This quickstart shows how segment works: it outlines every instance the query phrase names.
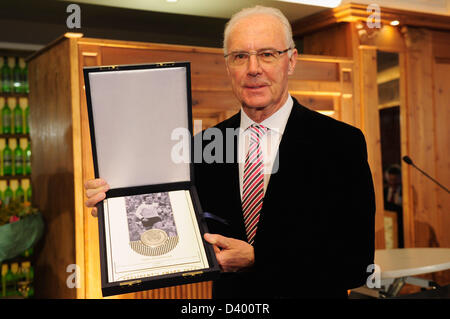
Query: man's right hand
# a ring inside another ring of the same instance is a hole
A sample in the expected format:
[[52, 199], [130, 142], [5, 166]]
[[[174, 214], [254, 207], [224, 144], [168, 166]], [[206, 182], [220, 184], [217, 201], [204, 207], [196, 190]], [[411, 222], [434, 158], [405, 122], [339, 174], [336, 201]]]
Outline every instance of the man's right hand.
[[91, 207], [93, 208], [91, 212], [92, 216], [97, 217], [97, 208], [94, 206], [106, 198], [106, 193], [110, 188], [106, 181], [100, 178], [96, 178], [98, 179], [94, 179], [86, 181], [84, 186], [87, 199], [85, 203], [86, 207]]

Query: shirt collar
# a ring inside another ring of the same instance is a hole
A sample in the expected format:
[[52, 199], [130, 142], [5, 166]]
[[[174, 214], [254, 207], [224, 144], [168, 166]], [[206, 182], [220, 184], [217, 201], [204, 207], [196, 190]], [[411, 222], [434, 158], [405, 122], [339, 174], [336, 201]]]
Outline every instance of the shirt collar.
[[[287, 100], [284, 105], [268, 118], [258, 124], [260, 124], [270, 129], [279, 133], [283, 135], [285, 127], [293, 106], [293, 100], [289, 93]], [[250, 119], [241, 106], [241, 113], [240, 128], [244, 131], [250, 126], [255, 123], [252, 119]]]

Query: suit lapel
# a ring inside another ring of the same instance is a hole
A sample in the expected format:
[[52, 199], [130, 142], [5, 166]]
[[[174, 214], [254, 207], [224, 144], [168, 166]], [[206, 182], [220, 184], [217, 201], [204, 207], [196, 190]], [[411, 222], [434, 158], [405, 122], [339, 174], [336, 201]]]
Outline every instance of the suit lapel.
[[[277, 153], [276, 159], [278, 163], [274, 163], [274, 168], [278, 164], [277, 172], [271, 175], [266, 192], [264, 203], [266, 202], [266, 198], [270, 200], [273, 186], [273, 184], [277, 184], [277, 180], [287, 180], [289, 173], [289, 167], [288, 159], [292, 159], [292, 153], [301, 153], [301, 148], [311, 144], [305, 132], [307, 123], [304, 120], [304, 107], [299, 104], [295, 98], [293, 97], [294, 103], [285, 128]], [[296, 159], [300, 161], [300, 158]]]

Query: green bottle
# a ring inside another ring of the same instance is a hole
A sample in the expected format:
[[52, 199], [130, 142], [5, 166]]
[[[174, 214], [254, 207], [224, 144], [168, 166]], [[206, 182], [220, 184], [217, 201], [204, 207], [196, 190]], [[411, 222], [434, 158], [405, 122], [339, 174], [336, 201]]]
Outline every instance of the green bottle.
[[1, 65], [0, 72], [0, 93], [3, 93], [3, 77], [2, 72], [3, 70], [4, 60], [2, 57], [0, 61]]
[[19, 65], [19, 59], [17, 56], [15, 60], [15, 65], [12, 71], [13, 87], [13, 92], [16, 93], [23, 93], [22, 82], [22, 72]]
[[3, 90], [3, 68], [4, 62], [5, 64], [4, 58], [0, 58], [1, 67], [0, 70], [0, 93], [4, 93]]
[[1, 267], [1, 277], [2, 291], [1, 295], [2, 297], [6, 297], [6, 276], [8, 265], [6, 264], [2, 264]]
[[19, 183], [17, 188], [15, 192], [15, 199], [21, 203], [24, 203], [25, 201], [25, 194], [23, 189]]
[[21, 134], [23, 131], [23, 113], [22, 108], [21, 108], [19, 103], [19, 99], [17, 99], [16, 107], [15, 107], [13, 111], [14, 121], [14, 133], [19, 134]]
[[[31, 256], [33, 253], [33, 247], [30, 248], [24, 251], [24, 254], [23, 252], [22, 256], [27, 258]], [[29, 280], [28, 277], [27, 280]]]
[[29, 122], [29, 106], [28, 103], [24, 111], [24, 118], [23, 129], [23, 133], [28, 134], [30, 133]]
[[30, 183], [26, 193], [26, 197], [27, 201], [31, 203], [32, 201], [32, 190], [31, 183]]
[[5, 279], [5, 284], [6, 296], [14, 296], [16, 291], [15, 278], [15, 277], [12, 271], [11, 272], [11, 267], [9, 267], [4, 279]]
[[24, 93], [28, 94], [29, 92], [28, 72], [28, 66], [25, 61], [24, 63], [24, 67], [23, 67], [21, 72], [22, 74], [21, 81], [22, 79], [22, 89], [23, 93]]
[[7, 101], [5, 98], [5, 103], [3, 108], [2, 111], [2, 132], [5, 134], [10, 134], [11, 132], [11, 110], [8, 105]]
[[16, 296], [20, 296], [20, 294], [18, 290], [18, 282], [20, 279], [20, 274], [19, 269], [20, 271], [19, 264], [16, 262], [15, 262], [11, 265], [11, 269], [14, 277], [14, 288], [13, 295]]
[[17, 140], [17, 145], [14, 151], [14, 171], [15, 175], [23, 175], [24, 173], [24, 153], [21, 147], [20, 146], [20, 142], [18, 138]]
[[24, 270], [25, 270], [23, 266], [22, 267], [23, 263], [19, 263], [18, 267], [18, 271], [16, 275], [17, 281], [24, 281], [25, 279], [25, 274]]
[[3, 175], [6, 176], [11, 176], [13, 171], [12, 158], [12, 151], [8, 144], [8, 139], [6, 139], [5, 147], [3, 150]]
[[24, 171], [25, 175], [30, 175], [31, 173], [31, 142], [29, 141], [27, 146], [24, 152], [25, 152], [25, 164]]
[[34, 279], [34, 269], [31, 265], [30, 267], [29, 272], [29, 278], [31, 283], [30, 284], [30, 288], [28, 293], [28, 297], [34, 297], [34, 287], [33, 283]]
[[13, 198], [13, 192], [9, 185], [9, 181], [7, 184], [7, 187], [4, 192], [4, 201], [5, 205], [8, 205], [10, 203]]
[[11, 93], [12, 89], [12, 73], [10, 68], [9, 67], [8, 63], [8, 59], [5, 55], [3, 66], [1, 70], [2, 86], [1, 88], [3, 93]]

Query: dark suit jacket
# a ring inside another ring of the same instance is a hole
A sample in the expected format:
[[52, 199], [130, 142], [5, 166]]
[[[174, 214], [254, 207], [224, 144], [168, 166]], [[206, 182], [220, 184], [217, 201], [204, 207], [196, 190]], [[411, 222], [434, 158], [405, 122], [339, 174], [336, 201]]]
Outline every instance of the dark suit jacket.
[[[272, 174], [266, 192], [255, 239], [255, 265], [251, 269], [236, 273], [223, 273], [213, 286], [213, 298], [288, 298], [311, 297], [346, 297], [346, 290], [365, 284], [368, 276], [367, 266], [373, 263], [374, 253], [374, 227], [375, 203], [372, 177], [367, 161], [367, 154], [364, 136], [359, 129], [310, 110], [299, 104], [294, 98], [294, 105], [286, 126], [279, 148], [279, 171]], [[223, 163], [195, 163], [195, 181], [203, 210], [226, 220], [229, 225], [213, 220], [208, 221], [209, 232], [246, 241], [240, 195], [236, 146], [238, 135], [232, 136], [230, 129], [237, 129], [240, 124], [240, 113], [216, 125], [226, 138], [223, 155]], [[225, 162], [231, 150], [235, 150], [233, 163]], [[234, 147], [227, 150], [225, 146], [233, 139]], [[198, 141], [203, 137], [201, 132], [194, 137]]]

